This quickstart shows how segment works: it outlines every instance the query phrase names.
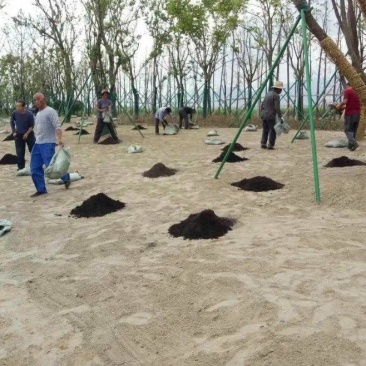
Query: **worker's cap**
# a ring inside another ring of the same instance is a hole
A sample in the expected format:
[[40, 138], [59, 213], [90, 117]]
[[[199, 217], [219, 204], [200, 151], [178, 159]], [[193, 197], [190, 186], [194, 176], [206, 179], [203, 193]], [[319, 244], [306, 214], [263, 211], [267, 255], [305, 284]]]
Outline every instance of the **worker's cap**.
[[283, 82], [279, 81], [275, 81], [273, 85], [273, 88], [282, 89], [284, 88], [284, 86]]
[[101, 92], [101, 96], [104, 96], [102, 95], [106, 93], [109, 94], [111, 93], [106, 89], [103, 89]]

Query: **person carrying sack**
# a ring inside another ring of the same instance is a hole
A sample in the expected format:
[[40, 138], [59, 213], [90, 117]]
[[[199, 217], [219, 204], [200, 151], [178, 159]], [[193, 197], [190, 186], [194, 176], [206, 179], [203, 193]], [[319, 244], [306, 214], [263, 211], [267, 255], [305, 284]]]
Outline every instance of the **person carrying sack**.
[[263, 122], [263, 128], [261, 142], [261, 148], [266, 149], [274, 150], [274, 147], [276, 139], [276, 132], [274, 128], [276, 121], [276, 116], [283, 122], [280, 106], [280, 95], [284, 87], [282, 81], [276, 81], [273, 86], [273, 90], [269, 91], [266, 95], [262, 103], [260, 112], [260, 116]]
[[[57, 112], [52, 108], [47, 105], [45, 96], [41, 93], [36, 93], [33, 98], [35, 104], [39, 110], [36, 117], [35, 126], [35, 134], [36, 140], [31, 153], [31, 159], [30, 164], [31, 176], [36, 189], [36, 192], [31, 195], [32, 198], [47, 193], [44, 176], [43, 166], [48, 167], [55, 153], [56, 144], [60, 147], [64, 146], [62, 135], [61, 123], [59, 122]], [[66, 188], [69, 188], [71, 183], [69, 173], [67, 173], [61, 178]]]
[[94, 143], [98, 143], [99, 140], [102, 134], [103, 130], [106, 125], [111, 135], [114, 140], [120, 142], [113, 125], [112, 116], [112, 102], [108, 99], [109, 95], [108, 90], [104, 89], [101, 93], [101, 99], [98, 100], [96, 108], [98, 112], [97, 123], [94, 136]]

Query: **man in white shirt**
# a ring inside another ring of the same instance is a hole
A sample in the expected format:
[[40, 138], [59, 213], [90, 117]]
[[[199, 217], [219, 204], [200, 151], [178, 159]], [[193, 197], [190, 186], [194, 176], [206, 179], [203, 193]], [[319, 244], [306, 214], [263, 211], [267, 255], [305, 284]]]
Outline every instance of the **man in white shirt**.
[[167, 125], [166, 116], [170, 115], [170, 118], [172, 118], [171, 113], [172, 112], [171, 108], [167, 107], [162, 107], [157, 110], [155, 114], [155, 134], [158, 135], [159, 135], [159, 124], [161, 121], [163, 126], [164, 130], [166, 125]]
[[[35, 127], [35, 133], [36, 141], [32, 150], [30, 166], [31, 170], [31, 177], [36, 188], [36, 192], [30, 196], [35, 197], [41, 195], [46, 194], [47, 190], [45, 184], [43, 165], [48, 166], [55, 152], [56, 142], [58, 146], [63, 146], [61, 123], [59, 122], [57, 112], [46, 104], [46, 97], [41, 93], [36, 93], [33, 98], [35, 106], [40, 109], [36, 116]], [[69, 188], [70, 184], [70, 177], [68, 173], [61, 178], [64, 182], [65, 188]]]

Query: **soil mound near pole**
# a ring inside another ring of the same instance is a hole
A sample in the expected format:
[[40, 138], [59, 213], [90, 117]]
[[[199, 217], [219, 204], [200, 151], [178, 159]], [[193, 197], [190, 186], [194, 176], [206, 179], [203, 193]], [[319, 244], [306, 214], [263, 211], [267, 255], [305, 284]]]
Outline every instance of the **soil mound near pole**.
[[[248, 160], [248, 159], [243, 157], [243, 158], [239, 156], [232, 152], [231, 153], [228, 157], [227, 161], [225, 162], [231, 163], [243, 161]], [[218, 157], [211, 161], [214, 162], [221, 162], [223, 161], [226, 154], [226, 152], [222, 152], [219, 157]]]
[[136, 125], [136, 126], [131, 129], [134, 130], [145, 130], [148, 129], [144, 127], [139, 124]]
[[338, 167], [342, 167], [359, 166], [366, 165], [366, 163], [358, 160], [353, 159], [349, 159], [349, 158], [345, 156], [341, 156], [341, 157], [333, 159], [328, 163], [324, 166], [327, 167], [332, 167], [330, 168]]
[[8, 165], [17, 164], [17, 156], [10, 154], [5, 154], [0, 160], [0, 164], [3, 165]]
[[120, 142], [121, 141], [117, 141], [112, 138], [113, 137], [109, 137], [104, 140], [98, 143], [99, 144], [106, 145], [115, 144], [119, 144]]
[[103, 193], [98, 193], [98, 194], [91, 196], [80, 205], [71, 210], [70, 214], [78, 218], [85, 217], [85, 218], [94, 217], [100, 217], [110, 213], [112, 213], [122, 209], [125, 207], [125, 203], [112, 199]]
[[[234, 147], [232, 151], [244, 151], [249, 149], [243, 146], [239, 143], [235, 143]], [[222, 151], [226, 153], [228, 150], [231, 144], [229, 144], [227, 145], [221, 149]]]
[[11, 134], [7, 136], [3, 141], [14, 141], [15, 140], [15, 136], [14, 138], [13, 134]]
[[78, 134], [85, 135], [90, 134], [87, 130], [83, 129], [82, 129], [80, 134], [80, 129], [79, 131], [78, 129], [79, 133], [78, 131], [75, 135], [80, 135]]
[[213, 210], [208, 209], [198, 213], [189, 215], [187, 219], [180, 222], [180, 223], [172, 225], [169, 229], [169, 233], [174, 237], [182, 237], [189, 240], [196, 239], [215, 239], [220, 237], [226, 234], [231, 229], [235, 222], [234, 219], [219, 217], [215, 214]]
[[79, 129], [75, 127], [71, 126], [68, 127], [64, 130], [67, 131], [78, 131]]
[[157, 163], [149, 170], [144, 172], [142, 175], [145, 177], [152, 178], [165, 177], [175, 175], [177, 171], [176, 169], [172, 169], [167, 167], [162, 163]]
[[258, 192], [261, 192], [282, 189], [284, 186], [284, 184], [276, 182], [271, 179], [267, 177], [262, 176], [258, 176], [248, 179], [244, 179], [238, 182], [235, 182], [230, 185], [237, 187], [242, 190]]

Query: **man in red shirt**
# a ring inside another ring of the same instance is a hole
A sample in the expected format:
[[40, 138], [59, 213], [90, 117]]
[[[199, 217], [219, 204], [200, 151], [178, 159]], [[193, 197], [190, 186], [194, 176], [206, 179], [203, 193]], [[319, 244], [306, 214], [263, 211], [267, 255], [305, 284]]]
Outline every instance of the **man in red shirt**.
[[353, 88], [347, 82], [346, 87], [344, 93], [344, 98], [342, 102], [341, 101], [341, 106], [345, 106], [345, 116], [344, 121], [345, 133], [347, 137], [348, 141], [348, 148], [352, 151], [356, 150], [359, 145], [356, 141], [356, 136], [357, 130], [360, 120], [361, 109], [361, 105], [360, 100]]

